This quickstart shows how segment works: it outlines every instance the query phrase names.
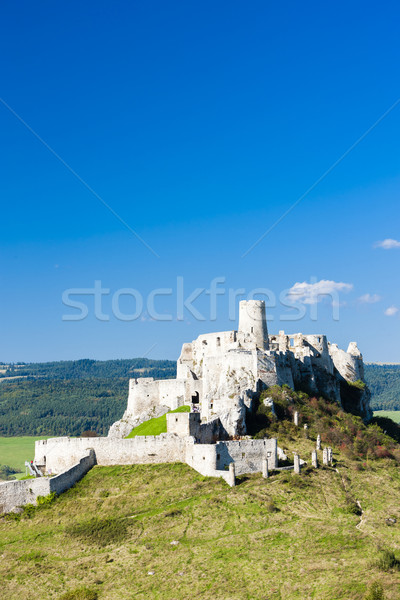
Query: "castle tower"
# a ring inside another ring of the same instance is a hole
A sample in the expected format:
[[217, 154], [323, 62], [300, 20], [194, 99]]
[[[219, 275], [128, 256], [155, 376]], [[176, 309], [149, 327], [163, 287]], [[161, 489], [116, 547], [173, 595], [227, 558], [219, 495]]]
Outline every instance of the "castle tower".
[[250, 300], [248, 301], [240, 301], [239, 306], [239, 316], [238, 337], [238, 341], [242, 344], [250, 343], [262, 349], [267, 350], [269, 347], [268, 334], [265, 309], [265, 302], [260, 300]]

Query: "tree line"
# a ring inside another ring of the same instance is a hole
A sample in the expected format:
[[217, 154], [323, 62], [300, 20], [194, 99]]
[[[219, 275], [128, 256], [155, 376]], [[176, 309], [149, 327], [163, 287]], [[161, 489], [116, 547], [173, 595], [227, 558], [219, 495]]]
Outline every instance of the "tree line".
[[8, 365], [2, 365], [8, 367], [4, 373], [0, 373], [0, 378], [5, 377], [19, 376], [26, 377], [38, 377], [52, 379], [71, 379], [110, 378], [123, 377], [128, 378], [132, 377], [151, 376], [158, 378], [174, 377], [176, 372], [176, 362], [168, 360], [155, 360], [144, 358], [137, 358], [133, 359], [118, 359], [114, 360], [100, 361], [89, 359], [84, 359], [73, 361], [63, 361], [40, 363], [28, 363], [30, 364], [19, 363]]

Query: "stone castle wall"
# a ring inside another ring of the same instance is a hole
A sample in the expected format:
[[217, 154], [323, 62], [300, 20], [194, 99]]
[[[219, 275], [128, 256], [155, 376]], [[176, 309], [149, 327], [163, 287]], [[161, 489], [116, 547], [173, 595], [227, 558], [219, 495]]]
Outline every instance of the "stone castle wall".
[[[268, 335], [264, 301], [240, 301], [238, 331], [232, 331], [203, 334], [190, 343], [183, 344], [181, 354], [177, 362], [177, 379], [156, 381], [149, 379], [131, 379], [127, 410], [122, 420], [111, 427], [109, 436], [122, 437], [139, 423], [182, 405], [191, 405], [196, 396], [203, 422], [220, 418], [226, 432], [232, 437], [246, 434], [245, 412], [251, 409], [253, 400], [260, 390], [275, 385], [286, 385], [342, 403], [343, 383], [363, 380], [363, 358], [355, 342], [350, 343], [347, 352], [328, 342], [326, 335], [285, 334], [284, 330], [275, 335]], [[369, 406], [369, 394], [367, 390], [355, 407], [350, 407], [367, 421], [373, 416]]]
[[[215, 443], [197, 443], [194, 437], [185, 435], [188, 424], [192, 423], [201, 430], [204, 425], [199, 425], [197, 419], [189, 419], [189, 413], [177, 414], [186, 417], [186, 423], [173, 421], [179, 429], [180, 436], [174, 433], [163, 434], [159, 436], [145, 436], [122, 440], [107, 438], [55, 438], [36, 442], [35, 463], [46, 464], [47, 471], [57, 472], [64, 471], [61, 475], [49, 480], [55, 481], [62, 477], [66, 478], [69, 469], [89, 454], [89, 446], [98, 466], [132, 464], [144, 464], [184, 462], [205, 476], [220, 477], [229, 482], [227, 469], [230, 463], [235, 462], [237, 474], [260, 472], [262, 468], [262, 460], [266, 458], [271, 469], [277, 467], [277, 439], [227, 441], [219, 441]], [[69, 487], [68, 481], [65, 481], [65, 490]], [[61, 479], [57, 489], [61, 490]], [[207, 424], [205, 431], [211, 426]]]
[[262, 471], [262, 462], [264, 458], [268, 460], [268, 464], [270, 469], [278, 467], [277, 445], [277, 441], [274, 437], [270, 439], [258, 440], [224, 441], [213, 444], [188, 444], [187, 448], [186, 463], [205, 476], [221, 477], [229, 482], [228, 469], [230, 464], [235, 463], [236, 474], [254, 473]]
[[274, 437], [269, 439], [255, 440], [227, 441], [216, 444], [217, 464], [217, 469], [224, 469], [232, 462], [234, 462], [237, 475], [248, 473], [262, 472], [262, 461], [264, 458], [268, 460], [268, 467], [272, 470], [278, 466], [277, 449], [277, 441]]
[[10, 512], [19, 507], [29, 504], [35, 504], [39, 496], [47, 496], [53, 492], [59, 494], [67, 490], [85, 475], [96, 463], [96, 458], [93, 451], [86, 451], [85, 455], [81, 457], [78, 461], [65, 471], [54, 477], [42, 477], [20, 481], [11, 481], [0, 483], [0, 512]]
[[51, 470], [52, 473], [59, 473], [69, 468], [87, 454], [89, 448], [94, 450], [97, 464], [101, 466], [132, 464], [165, 463], [174, 462], [185, 462], [186, 444], [184, 439], [174, 435], [162, 434], [158, 436], [140, 436], [129, 439], [99, 438], [54, 438], [47, 440], [41, 440], [35, 443], [35, 462], [39, 464], [45, 463], [47, 471]]

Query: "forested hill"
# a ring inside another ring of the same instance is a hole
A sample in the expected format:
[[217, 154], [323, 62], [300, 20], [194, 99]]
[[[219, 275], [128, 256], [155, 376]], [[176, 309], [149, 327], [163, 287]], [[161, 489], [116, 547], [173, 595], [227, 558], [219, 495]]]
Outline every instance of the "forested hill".
[[365, 364], [365, 375], [366, 381], [371, 391], [372, 397], [371, 405], [374, 410], [400, 410], [400, 364]]
[[146, 377], [151, 376], [155, 378], [164, 378], [175, 377], [176, 369], [176, 362], [167, 360], [153, 360], [145, 358], [137, 358], [133, 359], [120, 359], [104, 361], [98, 361], [89, 359], [85, 359], [74, 361], [66, 361], [39, 363], [35, 363], [10, 365], [0, 364], [0, 377], [11, 377], [15, 376], [30, 377], [37, 377], [49, 379], [78, 379], [132, 377]]
[[87, 431], [93, 431], [100, 435], [106, 435], [111, 424], [122, 417], [127, 403], [129, 378], [138, 377], [153, 377], [157, 379], [172, 378], [176, 376], [176, 363], [172, 361], [138, 358], [126, 360], [96, 361], [87, 359], [75, 361], [10, 365], [0, 365], [0, 436], [39, 435], [55, 436], [64, 435], [78, 436]]

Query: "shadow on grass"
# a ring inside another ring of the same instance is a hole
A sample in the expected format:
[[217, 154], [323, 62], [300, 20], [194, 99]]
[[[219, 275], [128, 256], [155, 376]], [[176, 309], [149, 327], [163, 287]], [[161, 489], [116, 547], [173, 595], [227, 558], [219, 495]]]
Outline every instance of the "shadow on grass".
[[236, 486], [241, 485], [247, 481], [248, 481], [251, 479], [250, 476], [246, 475], [241, 475], [236, 477]]

